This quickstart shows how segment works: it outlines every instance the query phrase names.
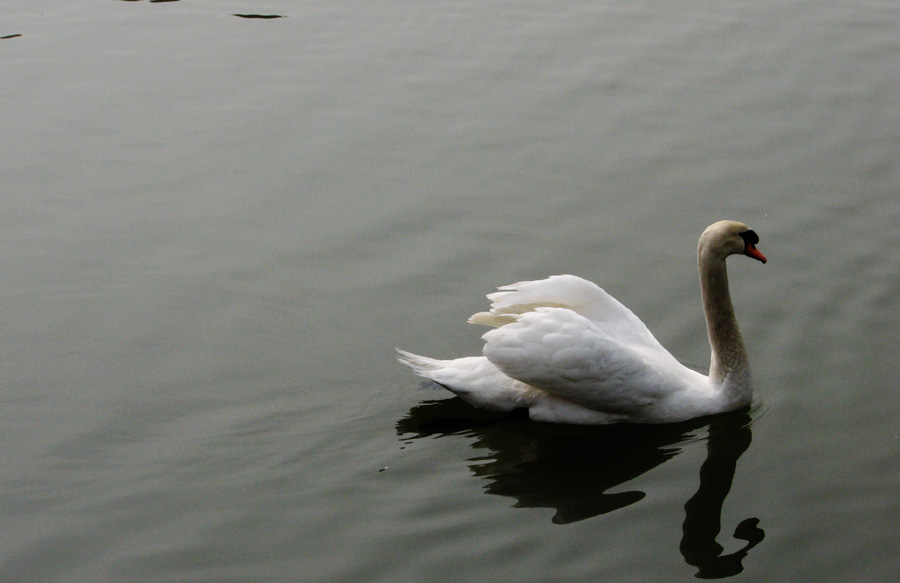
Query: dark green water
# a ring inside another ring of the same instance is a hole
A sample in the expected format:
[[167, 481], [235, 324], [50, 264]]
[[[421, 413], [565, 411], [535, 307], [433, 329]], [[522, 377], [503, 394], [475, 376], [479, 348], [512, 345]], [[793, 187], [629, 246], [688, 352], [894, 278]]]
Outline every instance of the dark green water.
[[[0, 267], [0, 578], [4, 581], [316, 581], [611, 581], [691, 581], [697, 576], [772, 582], [888, 582], [900, 569], [897, 538], [900, 449], [897, 341], [900, 288], [900, 11], [890, 2], [516, 2], [139, 2], [65, 3], [30, 0], [4, 3], [0, 45]], [[427, 388], [393, 360], [394, 345], [441, 358], [477, 354], [481, 330], [464, 324], [496, 286], [557, 273], [575, 273], [596, 281], [634, 310], [677, 357], [700, 367], [709, 359], [695, 270], [696, 238], [706, 225], [723, 217], [745, 221], [757, 231], [769, 263], [730, 262], [733, 295], [758, 387], [755, 410], [671, 428], [563, 428], [478, 413], [439, 390]]]

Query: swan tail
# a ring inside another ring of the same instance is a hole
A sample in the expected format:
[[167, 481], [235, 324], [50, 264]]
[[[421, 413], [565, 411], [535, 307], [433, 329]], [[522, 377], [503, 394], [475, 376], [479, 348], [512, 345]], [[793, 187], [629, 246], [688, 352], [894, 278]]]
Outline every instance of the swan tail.
[[411, 369], [416, 375], [433, 380], [431, 375], [442, 367], [444, 361], [414, 354], [410, 352], [397, 348], [394, 349], [398, 352], [397, 360]]
[[439, 360], [414, 354], [397, 348], [398, 361], [411, 369], [417, 375], [430, 380], [452, 392], [474, 406], [488, 410], [503, 412], [509, 412], [518, 408], [529, 407], [539, 391], [505, 375], [484, 357], [468, 357], [451, 360]]

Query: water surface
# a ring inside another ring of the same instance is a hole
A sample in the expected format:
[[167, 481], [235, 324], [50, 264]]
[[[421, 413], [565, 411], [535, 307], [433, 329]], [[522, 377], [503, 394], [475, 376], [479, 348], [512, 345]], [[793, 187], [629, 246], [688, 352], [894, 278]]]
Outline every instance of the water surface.
[[[0, 453], [3, 581], [686, 581], [698, 576], [753, 581], [887, 581], [900, 570], [896, 532], [900, 455], [897, 343], [900, 288], [900, 59], [900, 12], [891, 2], [569, 2], [150, 2], [60, 3], [33, 0], [6, 2], [2, 24], [0, 284]], [[696, 238], [706, 225], [723, 217], [745, 221], [759, 233], [769, 264], [731, 259], [732, 290], [758, 387], [754, 410], [671, 427], [564, 428], [481, 413], [420, 382], [392, 359], [394, 345], [441, 358], [478, 353], [480, 330], [464, 323], [498, 284], [571, 272], [596, 281], [637, 313], [677, 357], [699, 368], [709, 359], [694, 267]]]

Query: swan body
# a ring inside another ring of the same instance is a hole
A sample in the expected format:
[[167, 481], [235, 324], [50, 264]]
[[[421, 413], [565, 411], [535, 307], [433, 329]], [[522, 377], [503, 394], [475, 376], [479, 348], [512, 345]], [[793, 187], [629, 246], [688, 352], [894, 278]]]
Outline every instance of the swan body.
[[752, 385], [746, 353], [729, 295], [725, 258], [740, 253], [764, 262], [766, 258], [755, 248], [759, 236], [745, 225], [734, 221], [720, 221], [706, 228], [698, 243], [698, 260], [702, 295], [711, 349], [710, 376], [703, 375], [682, 365], [657, 340], [636, 315], [597, 285], [574, 275], [555, 275], [543, 280], [521, 282], [503, 287], [489, 296], [491, 311], [474, 314], [468, 322], [495, 327], [484, 335], [483, 356], [440, 361], [398, 349], [398, 359], [418, 375], [438, 383], [477, 407], [503, 412], [524, 407], [532, 420], [576, 424], [604, 424], [620, 422], [653, 423], [676, 422], [744, 407], [752, 400]]

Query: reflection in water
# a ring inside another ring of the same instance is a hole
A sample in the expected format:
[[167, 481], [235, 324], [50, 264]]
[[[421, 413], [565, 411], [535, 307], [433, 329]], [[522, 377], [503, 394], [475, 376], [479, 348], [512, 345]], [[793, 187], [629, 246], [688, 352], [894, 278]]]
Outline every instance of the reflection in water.
[[743, 520], [734, 531], [734, 537], [748, 542], [742, 549], [727, 555], [722, 555], [723, 548], [715, 541], [720, 529], [721, 509], [731, 487], [737, 461], [750, 445], [752, 437], [749, 425], [749, 416], [745, 413], [737, 413], [730, 416], [722, 416], [710, 422], [707, 446], [707, 458], [700, 468], [700, 483], [697, 492], [685, 503], [685, 517], [680, 551], [688, 564], [698, 567], [697, 578], [722, 578], [740, 573], [743, 569], [741, 562], [748, 552], [763, 539], [764, 533], [758, 526], [759, 519], [751, 518]]
[[746, 410], [681, 424], [654, 426], [619, 425], [595, 427], [553, 425], [530, 422], [526, 417], [502, 416], [471, 408], [458, 398], [445, 400], [425, 402], [411, 409], [408, 415], [397, 423], [398, 434], [419, 437], [447, 434], [465, 434], [475, 438], [472, 447], [485, 453], [470, 460], [472, 472], [488, 481], [487, 493], [514, 498], [516, 507], [545, 507], [554, 509], [553, 523], [564, 524], [582, 520], [628, 506], [644, 498], [645, 493], [635, 490], [607, 493], [612, 489], [645, 473], [680, 453], [685, 442], [708, 425], [707, 458], [700, 469], [700, 486], [686, 504], [680, 550], [687, 564], [697, 567], [699, 578], [722, 578], [742, 572], [741, 560], [765, 537], [756, 518], [745, 519], [735, 530], [734, 536], [748, 542], [741, 550], [724, 556], [716, 538], [719, 533], [722, 506], [731, 486], [738, 458], [751, 443], [750, 418]]

